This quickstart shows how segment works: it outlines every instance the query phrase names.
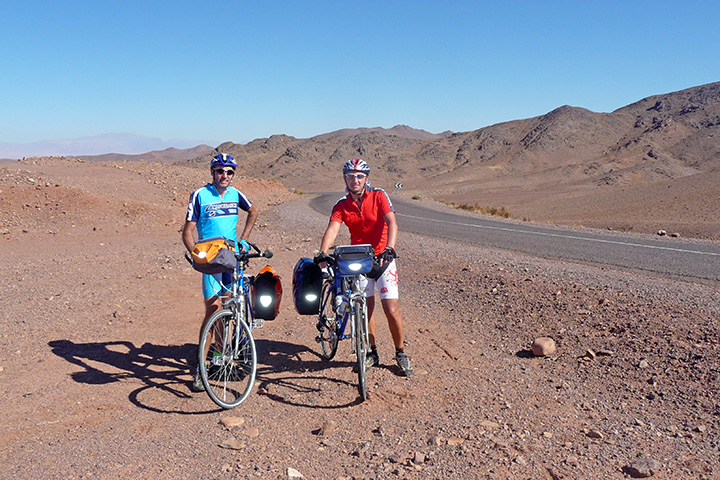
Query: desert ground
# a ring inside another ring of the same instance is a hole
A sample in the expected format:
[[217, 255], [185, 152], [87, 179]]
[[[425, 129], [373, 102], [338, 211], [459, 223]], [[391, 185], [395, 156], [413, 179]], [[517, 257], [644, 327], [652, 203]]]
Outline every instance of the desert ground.
[[[378, 312], [380, 367], [368, 371], [369, 399], [359, 402], [349, 345], [342, 341], [334, 361], [323, 362], [315, 338], [314, 319], [294, 312], [291, 289], [292, 268], [300, 257], [314, 255], [328, 217], [308, 208], [309, 195], [293, 194], [276, 182], [240, 177], [234, 183], [262, 210], [251, 240], [276, 254], [268, 262], [282, 275], [284, 291], [279, 318], [254, 331], [260, 359], [255, 391], [241, 407], [223, 412], [203, 393], [190, 393], [189, 359], [194, 355], [202, 311], [200, 276], [184, 261], [180, 233], [189, 192], [210, 180], [206, 169], [146, 162], [89, 162], [57, 158], [27, 160], [0, 165], [0, 246], [5, 260], [0, 265], [3, 280], [0, 346], [0, 382], [4, 406], [0, 412], [0, 477], [20, 479], [285, 479], [618, 479], [648, 476], [660, 479], [720, 478], [720, 297], [717, 285], [691, 283], [649, 275], [547, 260], [401, 232], [398, 245], [402, 308], [407, 345], [416, 372], [409, 378], [400, 377], [392, 358], [392, 344], [384, 317]], [[529, 351], [534, 338], [553, 337], [558, 349], [553, 355], [535, 356]], [[591, 222], [608, 214], [589, 205], [574, 205]], [[256, 261], [249, 268], [260, 271], [265, 262]]]

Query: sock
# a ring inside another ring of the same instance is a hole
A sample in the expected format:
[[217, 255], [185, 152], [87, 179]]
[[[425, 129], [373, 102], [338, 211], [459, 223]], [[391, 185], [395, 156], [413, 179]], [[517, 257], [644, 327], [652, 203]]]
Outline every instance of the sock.
[[370, 351], [374, 353], [378, 352], [377, 351], [377, 349], [376, 345], [371, 345], [370, 347]]
[[404, 348], [397, 348], [396, 346], [396, 355], [402, 353], [404, 353]]

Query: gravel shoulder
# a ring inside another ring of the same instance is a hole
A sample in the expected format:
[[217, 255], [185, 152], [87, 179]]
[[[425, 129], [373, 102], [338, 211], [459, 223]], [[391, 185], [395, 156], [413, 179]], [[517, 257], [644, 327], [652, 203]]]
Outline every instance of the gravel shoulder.
[[[408, 234], [400, 236], [401, 305], [415, 376], [402, 378], [392, 360], [392, 344], [384, 316], [377, 316], [381, 366], [368, 371], [369, 400], [359, 403], [349, 346], [342, 341], [336, 359], [327, 363], [319, 357], [313, 318], [298, 316], [292, 305], [291, 270], [298, 258], [314, 254], [328, 218], [308, 208], [308, 197], [293, 196], [274, 183], [239, 178], [239, 188], [262, 208], [252, 240], [276, 253], [269, 262], [283, 277], [284, 294], [279, 318], [254, 331], [260, 359], [255, 393], [238, 409], [221, 412], [206, 395], [189, 392], [188, 359], [193, 356], [202, 308], [198, 274], [185, 263], [179, 232], [189, 191], [206, 180], [203, 172], [175, 166], [144, 164], [95, 164], [49, 161], [0, 168], [0, 196], [4, 215], [0, 243], [8, 261], [0, 265], [4, 280], [0, 364], [4, 407], [0, 413], [0, 454], [6, 478], [289, 478], [295, 469], [307, 478], [564, 478], [569, 479], [628, 478], [630, 464], [643, 459], [657, 461], [653, 478], [716, 478], [720, 473], [720, 360], [718, 287], [535, 258]], [[550, 335], [557, 343], [557, 354], [536, 358], [529, 350], [534, 338]]]

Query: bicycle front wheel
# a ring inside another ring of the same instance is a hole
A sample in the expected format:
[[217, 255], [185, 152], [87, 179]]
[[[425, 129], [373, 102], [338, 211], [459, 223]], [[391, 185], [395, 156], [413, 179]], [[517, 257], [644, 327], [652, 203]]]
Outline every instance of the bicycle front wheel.
[[352, 313], [354, 322], [355, 346], [357, 360], [358, 382], [358, 390], [363, 401], [367, 399], [366, 370], [366, 361], [368, 349], [368, 342], [366, 308], [364, 301], [357, 300], [353, 304], [353, 309]]
[[257, 357], [255, 343], [250, 329], [245, 321], [229, 309], [223, 309], [213, 314], [203, 327], [199, 349], [199, 360], [200, 374], [207, 393], [216, 404], [226, 409], [234, 408], [245, 401], [252, 389], [255, 380], [257, 365]]
[[322, 289], [321, 304], [321, 310], [318, 317], [318, 321], [317, 325], [318, 335], [316, 339], [320, 344], [323, 359], [330, 360], [335, 356], [337, 350], [339, 338], [338, 333], [339, 320], [335, 311], [333, 291], [334, 287], [333, 283], [325, 282]]

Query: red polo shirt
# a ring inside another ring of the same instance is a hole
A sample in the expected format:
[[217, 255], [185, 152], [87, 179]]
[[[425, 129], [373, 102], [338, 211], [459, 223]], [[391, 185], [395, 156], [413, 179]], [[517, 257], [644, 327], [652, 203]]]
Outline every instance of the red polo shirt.
[[384, 218], [387, 213], [394, 212], [390, 199], [384, 190], [377, 188], [366, 188], [360, 207], [354, 202], [349, 194], [338, 201], [332, 209], [331, 221], [335, 221], [346, 224], [349, 230], [351, 238], [351, 244], [371, 244], [375, 250], [376, 255], [382, 252], [387, 244], [388, 228]]

